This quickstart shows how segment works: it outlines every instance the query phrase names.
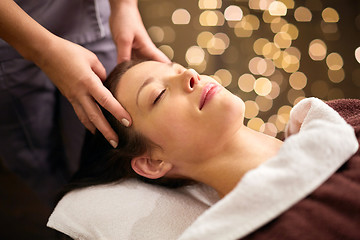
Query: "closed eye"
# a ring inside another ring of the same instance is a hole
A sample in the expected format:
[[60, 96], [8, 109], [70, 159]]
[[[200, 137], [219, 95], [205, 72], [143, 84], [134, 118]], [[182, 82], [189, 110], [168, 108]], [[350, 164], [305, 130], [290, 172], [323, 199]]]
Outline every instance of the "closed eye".
[[158, 96], [156, 98], [153, 103], [155, 105], [161, 98], [164, 93], [165, 93], [166, 89], [162, 90]]

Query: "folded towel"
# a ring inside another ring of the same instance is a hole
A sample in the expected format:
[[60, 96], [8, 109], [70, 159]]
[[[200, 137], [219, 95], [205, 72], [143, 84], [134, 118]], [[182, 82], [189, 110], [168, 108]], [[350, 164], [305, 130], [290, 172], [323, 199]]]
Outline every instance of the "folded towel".
[[239, 239], [254, 231], [278, 216], [312, 192], [328, 179], [333, 173], [357, 151], [358, 143], [354, 133], [354, 129], [346, 123], [344, 119], [335, 111], [319, 99], [311, 98], [302, 101], [294, 107], [291, 113], [289, 125], [286, 130], [288, 136], [277, 155], [257, 168], [250, 171], [243, 177], [234, 190], [201, 215], [183, 234], [180, 238], [181, 240], [210, 239]]
[[[119, 183], [92, 187], [68, 193], [58, 204], [50, 217], [47, 225], [76, 239], [147, 239], [176, 239], [184, 232], [180, 239], [236, 239], [249, 233], [272, 219], [314, 189], [333, 173], [358, 147], [353, 131], [336, 112], [317, 99], [308, 99], [299, 103], [292, 111], [290, 125], [287, 129], [287, 133], [290, 137], [286, 140], [278, 155], [258, 168], [249, 172], [232, 192], [219, 201], [215, 191], [202, 185], [198, 185], [177, 190], [172, 190], [150, 185], [133, 180], [129, 180]], [[300, 174], [300, 179], [295, 178]]]

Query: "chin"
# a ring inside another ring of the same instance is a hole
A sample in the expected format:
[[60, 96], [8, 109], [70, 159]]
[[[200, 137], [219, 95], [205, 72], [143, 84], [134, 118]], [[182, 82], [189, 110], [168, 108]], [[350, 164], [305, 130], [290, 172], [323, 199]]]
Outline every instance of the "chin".
[[245, 106], [244, 102], [238, 97], [232, 94], [228, 96], [230, 97], [225, 98], [221, 101], [217, 107], [216, 120], [215, 119], [217, 126], [212, 129], [220, 128], [216, 130], [218, 131], [226, 132], [228, 131], [232, 131], [237, 129], [243, 125], [244, 118]]

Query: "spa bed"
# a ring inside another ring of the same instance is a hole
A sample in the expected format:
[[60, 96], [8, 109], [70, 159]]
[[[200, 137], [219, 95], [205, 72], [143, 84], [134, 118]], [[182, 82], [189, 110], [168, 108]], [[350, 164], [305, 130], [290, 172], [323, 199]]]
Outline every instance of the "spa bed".
[[325, 103], [318, 99], [311, 98], [302, 101], [292, 110], [290, 120], [286, 130], [287, 138], [278, 155], [245, 175], [232, 192], [220, 200], [212, 189], [200, 184], [173, 190], [141, 183], [136, 180], [127, 180], [123, 182], [77, 190], [69, 193], [59, 202], [49, 219], [48, 226], [74, 239], [178, 239], [182, 240], [209, 239], [295, 239], [360, 239], [360, 153], [358, 149], [360, 138], [360, 100], [336, 100]]

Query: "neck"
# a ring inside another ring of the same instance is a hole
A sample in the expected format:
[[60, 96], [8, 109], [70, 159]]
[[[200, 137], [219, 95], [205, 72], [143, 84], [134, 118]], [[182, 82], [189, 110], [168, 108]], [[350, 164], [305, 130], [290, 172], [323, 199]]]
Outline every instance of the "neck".
[[223, 197], [233, 189], [244, 175], [250, 170], [255, 168], [277, 154], [278, 151], [282, 144], [282, 141], [259, 132], [255, 131], [243, 126], [225, 143], [218, 148], [221, 149], [202, 165], [197, 166], [192, 177], [193, 179], [213, 187], [218, 193], [220, 197]]

